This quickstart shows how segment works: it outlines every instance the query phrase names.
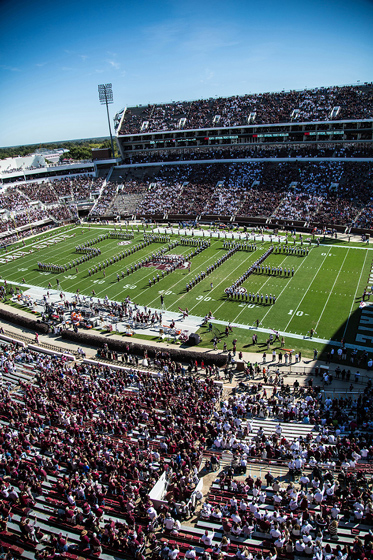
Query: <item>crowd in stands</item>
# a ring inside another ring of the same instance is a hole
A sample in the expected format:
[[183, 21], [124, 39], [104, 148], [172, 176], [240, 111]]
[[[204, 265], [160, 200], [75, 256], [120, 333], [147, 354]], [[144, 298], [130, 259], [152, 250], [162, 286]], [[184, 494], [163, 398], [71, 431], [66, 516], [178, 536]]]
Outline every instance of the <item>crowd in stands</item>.
[[362, 228], [370, 228], [372, 223], [373, 223], [373, 204], [370, 200], [364, 207], [356, 218], [354, 222], [355, 227]]
[[0, 232], [11, 232], [18, 228], [26, 225], [35, 223], [41, 220], [46, 220], [50, 219], [50, 213], [44, 210], [30, 208], [29, 210], [25, 210], [18, 212], [14, 217], [10, 217], [0, 222]]
[[59, 222], [64, 221], [71, 220], [73, 216], [73, 214], [70, 208], [70, 207], [63, 205], [57, 205], [48, 209], [48, 211], [49, 215]]
[[29, 206], [30, 202], [40, 202], [46, 205], [58, 203], [62, 197], [68, 197], [75, 201], [89, 198], [91, 193], [96, 193], [100, 191], [104, 180], [103, 178], [92, 178], [88, 176], [78, 176], [70, 178], [56, 179], [50, 181], [34, 182], [26, 182], [16, 186], [8, 187], [4, 192], [0, 193], [0, 208], [14, 212], [24, 209]]
[[[349, 397], [322, 399], [319, 389], [313, 388], [311, 379], [308, 388], [302, 386], [298, 398], [285, 387], [277, 390], [276, 381], [273, 391], [254, 385], [248, 393], [232, 395], [222, 402], [220, 410], [215, 410], [213, 420], [207, 426], [207, 444], [218, 450], [229, 449], [233, 456], [230, 468], [222, 473], [214, 485], [201, 512], [201, 519], [211, 523], [210, 530], [222, 530], [229, 544], [240, 537], [251, 539], [257, 532], [263, 539], [262, 547], [270, 550], [269, 559], [283, 554], [317, 559], [334, 558], [359, 558], [371, 555], [373, 537], [371, 531], [363, 541], [358, 537], [350, 539], [351, 528], [361, 523], [371, 528], [373, 521], [373, 507], [370, 488], [370, 475], [365, 475], [358, 463], [362, 460], [367, 468], [373, 457], [373, 435], [365, 430], [373, 424], [369, 408], [373, 394], [371, 385], [356, 399]], [[290, 481], [297, 477], [297, 486], [292, 482], [284, 483], [269, 472], [263, 478], [247, 476], [247, 468], [252, 458], [288, 466]], [[284, 432], [284, 424], [278, 424], [272, 433], [265, 433], [262, 426], [253, 428], [254, 419], [271, 417], [286, 423], [292, 422], [291, 436]], [[313, 424], [318, 433], [300, 431], [299, 426]], [[343, 531], [344, 544], [338, 547], [338, 531]], [[349, 436], [358, 426], [362, 427], [363, 433]]]
[[369, 162], [324, 162], [306, 162], [263, 162], [204, 164], [166, 166], [159, 170], [153, 180], [155, 185], [145, 195], [138, 207], [138, 213], [157, 213], [165, 211], [177, 214], [257, 216], [297, 219], [310, 222], [353, 225], [360, 215], [360, 224], [367, 224], [370, 211], [364, 212], [364, 206], [369, 202], [372, 182]]
[[353, 158], [373, 158], [373, 149], [371, 145], [350, 145], [344, 146], [323, 144], [315, 146], [313, 145], [285, 145], [281, 146], [261, 145], [248, 147], [248, 146], [243, 147], [239, 145], [227, 147], [209, 147], [201, 146], [197, 149], [193, 148], [147, 151], [137, 152], [126, 157], [124, 163], [176, 162], [178, 161], [222, 159], [252, 158], [341, 158], [355, 157]]
[[[373, 96], [371, 84], [366, 86], [352, 86], [319, 88], [310, 90], [255, 94], [222, 98], [199, 100], [191, 102], [172, 103], [127, 109], [123, 121], [120, 134], [134, 134], [142, 132], [150, 132], [176, 130], [180, 127], [184, 129], [195, 129], [217, 127], [230, 127], [247, 125], [250, 114], [255, 113], [255, 124], [271, 124], [289, 122], [294, 119], [299, 122], [320, 121], [327, 121], [333, 118], [344, 119], [363, 119], [372, 117]], [[341, 107], [337, 115], [333, 117], [332, 112], [335, 107]], [[144, 122], [149, 123], [144, 127]]]
[[18, 212], [16, 211], [24, 210], [28, 205], [29, 201], [25, 195], [17, 189], [13, 187], [9, 187], [0, 194], [0, 208], [13, 212]]
[[77, 217], [76, 207], [66, 205], [63, 197], [69, 197], [71, 202], [83, 200], [89, 198], [92, 192], [99, 192], [104, 182], [103, 178], [93, 179], [87, 176], [76, 177], [48, 182], [33, 182], [20, 184], [16, 187], [9, 187], [0, 194], [0, 208], [7, 211], [0, 223], [0, 232], [10, 231], [30, 223], [51, 218], [58, 221], [70, 220]]
[[108, 207], [112, 201], [118, 189], [118, 185], [115, 183], [107, 181], [105, 185], [102, 189], [99, 197], [94, 206], [91, 210], [89, 216], [93, 218], [102, 215], [104, 215]]
[[76, 201], [88, 199], [93, 192], [95, 193], [99, 192], [102, 186], [104, 179], [100, 177], [98, 178], [94, 178], [87, 176], [77, 176], [72, 178], [56, 179], [52, 181], [52, 185], [59, 197], [70, 197]]
[[[14, 344], [2, 343], [0, 347], [0, 475], [0, 519], [3, 548], [11, 547], [16, 535], [18, 545], [34, 552], [36, 558], [52, 560], [61, 556], [97, 557], [101, 554], [159, 560], [195, 559], [270, 560], [308, 557], [314, 560], [359, 560], [372, 557], [373, 549], [373, 508], [370, 480], [373, 446], [372, 383], [362, 392], [332, 399], [315, 386], [311, 377], [303, 388], [296, 380], [292, 389], [276, 371], [269, 378], [263, 371], [264, 382], [241, 383], [245, 390], [222, 394], [220, 388], [208, 377], [194, 376], [192, 362], [188, 369], [172, 361], [167, 353], [158, 352], [149, 371], [150, 360], [144, 355], [143, 366], [125, 347], [122, 371], [96, 362], [68, 362], [66, 358], [43, 354]], [[203, 453], [213, 469], [218, 467], [221, 451], [231, 458], [213, 483], [206, 498], [196, 488]], [[149, 493], [164, 472], [168, 481], [162, 507], [154, 507]], [[202, 499], [203, 503], [195, 529], [182, 523]], [[261, 422], [267, 418], [275, 420], [270, 431]], [[283, 469], [285, 477], [276, 478], [276, 464]], [[256, 463], [261, 475], [251, 475]], [[249, 380], [252, 367], [248, 367], [246, 373]]]
[[146, 181], [141, 181], [133, 179], [126, 180], [119, 174], [119, 171], [115, 174], [119, 176], [113, 181], [107, 182], [97, 202], [90, 212], [90, 217], [94, 219], [100, 216], [104, 216], [109, 214], [114, 215], [121, 214], [121, 205], [124, 204], [124, 211], [128, 211], [129, 207], [132, 214], [135, 211], [138, 199], [142, 199], [143, 194], [148, 188], [150, 184]]
[[[120, 170], [121, 175], [105, 183], [102, 178], [79, 177], [39, 183], [28, 183], [15, 187], [8, 187], [0, 196], [0, 207], [13, 215], [5, 213], [0, 224], [0, 231], [8, 231], [31, 222], [49, 218], [59, 221], [78, 218], [75, 201], [88, 199], [93, 192], [100, 194], [90, 213], [90, 218], [95, 219], [118, 213], [125, 207], [129, 195], [133, 195], [131, 211], [140, 214], [157, 214], [162, 213], [201, 215], [247, 216], [300, 220], [311, 223], [352, 226], [370, 228], [372, 224], [372, 212], [371, 197], [372, 181], [371, 164], [367, 162], [338, 161], [334, 162], [324, 160], [314, 162], [300, 160], [285, 162], [268, 161], [226, 162], [200, 164], [179, 164], [147, 168], [142, 175], [135, 169]], [[351, 156], [350, 147], [337, 149]], [[257, 153], [261, 157], [265, 155], [266, 149], [261, 147]], [[48, 207], [35, 208], [38, 202]], [[285, 153], [278, 151], [278, 157], [282, 157]]]
[[29, 200], [34, 201], [39, 201], [45, 204], [52, 204], [58, 202], [58, 195], [49, 182], [43, 182], [33, 183], [25, 183], [18, 186], [17, 188], [27, 196]]
[[[64, 357], [49, 356], [10, 344], [1, 346], [0, 357], [1, 382], [0, 425], [0, 515], [2, 527], [18, 534], [25, 547], [41, 544], [45, 551], [37, 550], [37, 557], [53, 558], [62, 552], [98, 556], [103, 552], [134, 557], [143, 550], [152, 504], [147, 495], [161, 475], [166, 472], [168, 510], [177, 513], [176, 503], [187, 504], [196, 486], [203, 445], [198, 441], [220, 395], [220, 389], [209, 379], [199, 379], [181, 372], [180, 365], [171, 361], [167, 353], [158, 353], [155, 359], [159, 374], [143, 371], [129, 365], [132, 358], [127, 348], [124, 355], [128, 367], [117, 371], [100, 364], [69, 363]], [[79, 529], [74, 542], [67, 542], [66, 530], [74, 532]], [[30, 382], [23, 379], [32, 373], [34, 377]], [[20, 383], [15, 391], [15, 377]]]

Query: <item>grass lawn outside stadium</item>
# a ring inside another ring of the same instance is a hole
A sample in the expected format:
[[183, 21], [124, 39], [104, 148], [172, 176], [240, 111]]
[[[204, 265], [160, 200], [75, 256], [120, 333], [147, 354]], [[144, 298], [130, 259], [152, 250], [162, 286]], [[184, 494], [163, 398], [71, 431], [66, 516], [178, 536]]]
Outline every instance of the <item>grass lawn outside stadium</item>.
[[[125, 245], [119, 245], [122, 239], [108, 238], [92, 246], [101, 250], [101, 254], [79, 265], [59, 274], [38, 270], [37, 262], [62, 265], [83, 256], [75, 251], [75, 247], [94, 239], [103, 233], [114, 230], [114, 226], [95, 225], [68, 226], [47, 232], [11, 246], [0, 254], [0, 274], [2, 279], [26, 291], [28, 286], [38, 286], [46, 290], [50, 282], [56, 290], [58, 277], [62, 291], [73, 294], [79, 289], [80, 295], [91, 296], [94, 289], [97, 298], [122, 301], [128, 296], [140, 306], [160, 309], [160, 296], [163, 295], [165, 308], [174, 312], [187, 308], [190, 316], [204, 317], [211, 311], [213, 328], [211, 333], [206, 326], [198, 330], [202, 340], [201, 346], [210, 347], [215, 334], [219, 338], [218, 349], [222, 350], [224, 341], [230, 348], [233, 338], [238, 339], [237, 350], [263, 353], [268, 335], [275, 330], [285, 337], [285, 348], [301, 351], [304, 357], [312, 357], [314, 347], [320, 352], [328, 347], [329, 341], [339, 343], [343, 337], [348, 346], [370, 351], [372, 347], [369, 326], [363, 327], [364, 336], [358, 335], [362, 312], [359, 307], [364, 288], [371, 285], [370, 279], [373, 254], [371, 248], [361, 243], [327, 239], [319, 244], [304, 242], [303, 248], [309, 247], [309, 254], [304, 256], [272, 252], [263, 264], [273, 267], [294, 268], [294, 276], [272, 276], [265, 273], [253, 274], [241, 285], [249, 292], [276, 296], [276, 304], [247, 302], [243, 299], [228, 299], [224, 291], [273, 245], [277, 245], [277, 236], [262, 242], [262, 235], [256, 235], [256, 250], [251, 252], [242, 250], [236, 252], [204, 279], [187, 292], [186, 284], [229, 251], [223, 247], [226, 234], [229, 242], [232, 234], [221, 232], [219, 237], [210, 237], [210, 229], [204, 229], [204, 239], [210, 239], [211, 245], [191, 259], [191, 268], [178, 269], [162, 278], [161, 271], [152, 266], [141, 268], [128, 276], [126, 270], [165, 246], [168, 250], [168, 243], [154, 242], [109, 266], [105, 270], [89, 276], [88, 269], [136, 245], [144, 239], [144, 226], [122, 227], [122, 232], [134, 232], [134, 238]], [[189, 245], [178, 245], [166, 253], [186, 256], [196, 248]], [[233, 325], [233, 333], [225, 338], [224, 331], [228, 321]], [[161, 280], [149, 286], [149, 282], [159, 272]], [[258, 335], [258, 345], [252, 345], [252, 336], [255, 331]], [[181, 239], [184, 235], [171, 235], [171, 241]], [[308, 336], [311, 329], [315, 331], [312, 341]], [[194, 230], [196, 240], [202, 230]], [[259, 330], [253, 327], [260, 320]], [[293, 247], [293, 238], [289, 239], [289, 245]], [[298, 235], [295, 246], [300, 247]], [[20, 250], [27, 254], [20, 257]], [[190, 229], [186, 237], [193, 235]]]

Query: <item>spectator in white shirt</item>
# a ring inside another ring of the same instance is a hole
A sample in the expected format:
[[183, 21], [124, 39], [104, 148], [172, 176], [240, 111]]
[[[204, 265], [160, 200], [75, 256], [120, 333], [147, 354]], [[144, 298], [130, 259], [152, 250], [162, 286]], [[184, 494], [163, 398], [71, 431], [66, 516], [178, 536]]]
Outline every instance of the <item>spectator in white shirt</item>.
[[168, 556], [170, 560], [176, 560], [178, 557], [180, 552], [176, 544], [174, 545], [172, 545], [171, 549], [169, 552]]
[[314, 499], [317, 504], [321, 504], [324, 498], [324, 496], [323, 492], [319, 489], [315, 492]]
[[191, 559], [192, 560], [196, 559], [196, 551], [195, 549], [191, 544], [185, 554], [185, 558]]
[[215, 534], [213, 531], [210, 535], [207, 529], [204, 534], [201, 538], [201, 540], [205, 548], [210, 548], [212, 544], [212, 542]]
[[166, 530], [170, 531], [173, 529], [175, 522], [170, 513], [167, 513], [166, 516], [164, 523], [164, 526]]
[[147, 512], [149, 517], [151, 521], [155, 520], [157, 517], [157, 513], [154, 507], [152, 506], [148, 508]]
[[278, 528], [277, 524], [276, 523], [270, 531], [270, 534], [273, 540], [274, 540], [278, 539], [281, 535], [281, 531]]
[[303, 554], [305, 549], [305, 545], [302, 540], [297, 540], [295, 544], [295, 549], [298, 554]]

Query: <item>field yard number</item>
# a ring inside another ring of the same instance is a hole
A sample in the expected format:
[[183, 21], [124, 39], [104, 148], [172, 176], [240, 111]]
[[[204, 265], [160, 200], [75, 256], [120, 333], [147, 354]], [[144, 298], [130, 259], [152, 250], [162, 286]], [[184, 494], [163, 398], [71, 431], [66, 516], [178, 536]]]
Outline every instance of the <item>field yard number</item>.
[[207, 296], [206, 297], [200, 296], [196, 297], [196, 300], [199, 301], [210, 301], [211, 299], [211, 297]]
[[[294, 314], [299, 317], [303, 315], [304, 312], [302, 311], [298, 311]], [[291, 315], [293, 314], [293, 309], [291, 309], [288, 314]]]
[[76, 275], [68, 275], [63, 277], [66, 279], [74, 279], [78, 276]]
[[157, 292], [161, 295], [172, 295], [173, 293], [174, 292], [167, 290], [169, 291], [160, 290], [162, 291]]
[[242, 308], [246, 307], [251, 309], [256, 307], [257, 306], [253, 303], [243, 303], [238, 305], [240, 306], [238, 307], [242, 307]]
[[330, 254], [325, 253], [321, 253], [321, 256], [335, 256], [333, 255], [329, 253]]
[[137, 285], [135, 285], [127, 284], [123, 286], [123, 289], [136, 289], [137, 287]]
[[104, 284], [105, 282], [105, 280], [95, 280], [91, 283], [96, 284]]

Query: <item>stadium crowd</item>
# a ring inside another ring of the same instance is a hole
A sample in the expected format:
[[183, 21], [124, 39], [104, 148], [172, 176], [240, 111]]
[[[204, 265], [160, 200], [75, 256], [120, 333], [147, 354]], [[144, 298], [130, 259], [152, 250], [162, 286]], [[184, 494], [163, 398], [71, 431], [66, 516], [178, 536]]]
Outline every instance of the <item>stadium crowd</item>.
[[296, 219], [311, 222], [352, 225], [357, 217], [361, 216], [360, 223], [368, 223], [369, 210], [364, 213], [364, 206], [368, 203], [371, 182], [370, 163], [342, 162], [322, 162], [318, 163], [308, 162], [262, 162], [177, 165], [164, 167], [153, 178], [148, 180], [153, 186], [145, 195], [137, 210], [139, 214], [157, 213], [161, 210], [177, 214], [259, 216]]
[[[54, 552], [99, 553], [106, 548], [109, 553], [117, 551], [135, 554], [142, 547], [150, 506], [148, 493], [163, 472], [169, 477], [168, 495], [170, 512], [176, 501], [188, 502], [198, 480], [197, 474], [201, 459], [202, 445], [197, 442], [220, 394], [219, 388], [211, 381], [168, 372], [166, 354], [155, 357], [159, 367], [159, 375], [129, 367], [117, 371], [98, 364], [72, 364], [63, 358], [48, 356], [13, 345], [3, 345], [0, 351], [2, 379], [0, 414], [5, 421], [0, 428], [1, 452], [0, 471], [2, 475], [0, 512], [6, 524], [16, 525], [26, 543], [46, 543]], [[67, 529], [82, 525], [80, 536], [75, 544], [61, 546], [58, 535], [58, 527]], [[7, 380], [19, 371], [35, 373], [35, 381], [31, 383], [19, 379], [20, 388], [16, 396], [9, 391], [13, 385]], [[54, 508], [47, 534], [33, 520], [48, 505]], [[18, 519], [16, 513], [28, 511]], [[131, 355], [126, 352], [126, 361], [130, 361]], [[140, 542], [135, 538], [142, 533]]]
[[62, 221], [72, 219], [78, 216], [74, 201], [88, 199], [93, 192], [99, 195], [89, 215], [92, 220], [120, 212], [121, 200], [140, 214], [156, 214], [161, 212], [196, 215], [260, 216], [270, 218], [299, 220], [330, 225], [343, 225], [370, 228], [372, 224], [372, 215], [370, 197], [372, 178], [369, 162], [325, 161], [317, 162], [302, 161], [290, 162], [267, 161], [240, 163], [179, 164], [145, 169], [143, 177], [135, 170], [123, 170], [117, 181], [104, 183], [102, 178], [79, 177], [40, 183], [31, 183], [7, 188], [0, 196], [1, 207], [6, 211], [0, 224], [0, 232], [11, 231], [27, 224], [47, 219]]
[[[333, 118], [344, 119], [358, 119], [371, 118], [373, 102], [372, 84], [364, 86], [352, 86], [321, 88], [310, 90], [256, 94], [213, 99], [197, 100], [189, 103], [185, 102], [172, 103], [127, 109], [123, 121], [120, 134], [134, 134], [142, 132], [150, 132], [174, 130], [179, 128], [193, 129], [247, 125], [250, 114], [255, 114], [254, 120], [255, 124], [271, 124], [287, 122], [294, 120], [301, 122], [316, 121], [327, 121]], [[332, 112], [335, 107], [340, 107], [334, 118]]]
[[31, 182], [9, 187], [0, 194], [0, 206], [5, 212], [0, 223], [0, 232], [12, 231], [28, 224], [33, 224], [41, 220], [52, 219], [56, 221], [62, 221], [71, 220], [77, 216], [73, 206], [67, 206], [65, 202], [66, 197], [69, 203], [90, 198], [91, 193], [99, 193], [104, 181], [102, 178], [93, 179], [87, 176], [78, 176], [66, 179], [56, 180], [49, 182]]
[[341, 158], [355, 157], [368, 158], [373, 157], [373, 149], [371, 145], [357, 144], [343, 146], [336, 144], [333, 145], [321, 143], [315, 146], [302, 144], [277, 146], [270, 145], [244, 146], [236, 145], [228, 147], [199, 146], [198, 149], [194, 148], [189, 148], [166, 150], [142, 151], [126, 156], [124, 162], [132, 164], [134, 163], [167, 162], [172, 162], [194, 160], [228, 159], [245, 158], [255, 159], [264, 158]]
[[[59, 554], [95, 557], [104, 554], [164, 560], [182, 558], [223, 559], [226, 555], [236, 560], [287, 557], [308, 557], [317, 560], [359, 560], [370, 555], [373, 545], [373, 534], [367, 532], [365, 538], [345, 539], [350, 527], [373, 526], [373, 507], [368, 476], [359, 470], [373, 459], [373, 440], [372, 385], [368, 384], [364, 392], [339, 398], [326, 398], [310, 377], [307, 386], [287, 386], [277, 371], [264, 377], [264, 383], [243, 384], [244, 390], [221, 396], [221, 389], [208, 377], [192, 376], [193, 365], [186, 369], [170, 360], [166, 353], [158, 352], [152, 364], [145, 354], [142, 370], [127, 347], [123, 355], [124, 369], [117, 370], [97, 362], [72, 361], [3, 342], [0, 351], [1, 388], [0, 417], [0, 518], [5, 551], [16, 534], [18, 544], [34, 551], [37, 558], [55, 559]], [[196, 489], [202, 454], [207, 452], [212, 468], [218, 467], [220, 452], [229, 453], [232, 459], [213, 484], [200, 512], [197, 527], [204, 527], [199, 534], [181, 523], [189, 517], [203, 497]], [[283, 465], [288, 483], [281, 481], [269, 472], [263, 478], [248, 476], [247, 469], [253, 462]], [[148, 493], [164, 472], [168, 483], [162, 506], [155, 509]], [[278, 423], [270, 434], [258, 422], [271, 417]], [[26, 381], [31, 371], [35, 379]]]

